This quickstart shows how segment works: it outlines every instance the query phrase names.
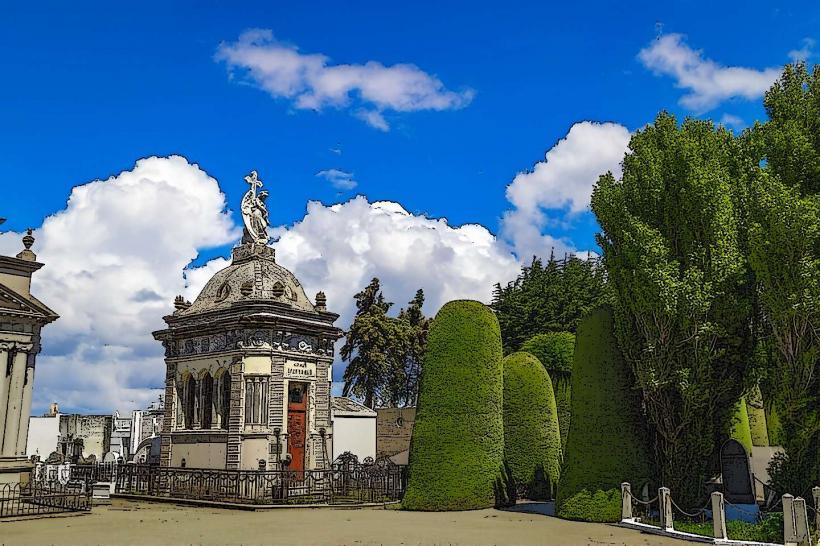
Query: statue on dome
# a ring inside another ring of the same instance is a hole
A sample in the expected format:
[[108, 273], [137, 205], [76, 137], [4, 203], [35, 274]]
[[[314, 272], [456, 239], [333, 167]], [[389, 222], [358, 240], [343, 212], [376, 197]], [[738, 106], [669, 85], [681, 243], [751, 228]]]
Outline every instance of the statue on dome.
[[242, 244], [253, 243], [267, 245], [269, 238], [267, 231], [269, 223], [267, 207], [265, 202], [268, 196], [268, 192], [264, 190], [257, 193], [257, 189], [262, 187], [262, 181], [258, 179], [257, 171], [254, 170], [248, 175], [244, 177], [245, 181], [251, 186], [242, 198], [240, 209], [242, 213], [244, 226]]

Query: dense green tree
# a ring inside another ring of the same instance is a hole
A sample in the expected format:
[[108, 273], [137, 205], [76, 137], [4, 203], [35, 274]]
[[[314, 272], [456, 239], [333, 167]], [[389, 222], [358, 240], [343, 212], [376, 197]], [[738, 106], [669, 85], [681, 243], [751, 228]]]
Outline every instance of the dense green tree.
[[769, 376], [773, 405], [770, 409], [770, 425], [780, 425], [785, 456], [779, 458], [769, 474], [783, 491], [799, 490], [820, 482], [820, 340], [820, 70], [816, 66], [810, 75], [803, 63], [787, 66], [781, 77], [766, 94], [764, 103], [770, 121], [756, 126], [744, 136], [758, 155], [753, 159], [762, 163], [766, 176], [758, 180], [753, 192], [750, 237], [750, 262], [757, 279], [773, 369]]
[[571, 413], [571, 376], [575, 345], [575, 335], [568, 332], [552, 332], [544, 334], [539, 334], [529, 339], [522, 345], [521, 350], [532, 354], [541, 362], [548, 372], [553, 386], [560, 428], [562, 450], [565, 446], [570, 427]]
[[591, 312], [579, 325], [572, 377], [572, 421], [557, 493], [556, 507], [559, 517], [588, 521], [619, 521], [621, 504], [620, 483], [630, 482], [636, 492], [650, 481], [646, 436], [640, 411], [640, 399], [633, 387], [634, 383], [631, 371], [623, 359], [614, 334], [612, 310], [608, 305]]
[[378, 278], [374, 278], [366, 288], [354, 296], [357, 308], [357, 312], [340, 353], [342, 360], [348, 362], [343, 378], [344, 382], [343, 396], [354, 395], [363, 399], [366, 407], [373, 408], [384, 398], [385, 391], [394, 370], [403, 365], [403, 357], [406, 339], [406, 334], [401, 324], [386, 314], [393, 304], [385, 300]]
[[749, 422], [752, 445], [757, 446], [769, 446], [769, 439], [767, 429], [767, 423], [765, 414], [764, 403], [759, 386], [755, 385], [746, 397], [746, 403]]
[[404, 509], [431, 511], [466, 510], [491, 507], [495, 504], [499, 480], [503, 467], [504, 436], [503, 423], [503, 379], [501, 338], [497, 319], [489, 308], [479, 302], [459, 300], [447, 303], [440, 310], [431, 325], [422, 370], [416, 417], [410, 450], [408, 484], [402, 503]]
[[396, 366], [391, 376], [390, 386], [392, 406], [414, 406], [416, 402], [421, 369], [430, 323], [430, 319], [425, 316], [422, 309], [425, 299], [423, 290], [419, 289], [412, 300], [408, 303], [408, 307], [401, 310], [398, 316], [398, 320], [403, 331], [404, 344], [403, 346], [404, 352], [399, 366]]
[[660, 481], [674, 490], [680, 502], [693, 505], [702, 500], [703, 486], [715, 467], [718, 449], [730, 426], [735, 404], [746, 387], [743, 381], [753, 353], [753, 281], [744, 252], [743, 224], [747, 221], [743, 207], [748, 197], [748, 187], [757, 170], [729, 130], [715, 128], [711, 122], [688, 119], [680, 127], [673, 116], [662, 112], [651, 125], [634, 133], [625, 159], [621, 181], [608, 174], [601, 177], [592, 195], [592, 208], [604, 232], [599, 237], [610, 284], [615, 296], [616, 322], [619, 342], [643, 396]]
[[736, 440], [741, 443], [751, 457], [751, 454], [753, 445], [749, 417], [745, 399], [742, 397], [735, 407], [735, 413], [730, 434], [731, 438]]
[[503, 359], [504, 396], [503, 401], [504, 436], [504, 456], [516, 484], [529, 499], [549, 500], [558, 482], [561, 459], [561, 439], [554, 395], [549, 374], [535, 356], [525, 352], [516, 352]]
[[519, 350], [524, 342], [537, 334], [563, 331], [574, 332], [580, 319], [590, 310], [606, 300], [606, 280], [604, 271], [598, 260], [588, 256], [586, 260], [573, 256], [559, 260], [551, 256], [546, 264], [534, 257], [531, 265], [522, 268], [521, 274], [506, 286], [496, 285], [491, 306], [498, 317], [501, 328], [505, 354]]

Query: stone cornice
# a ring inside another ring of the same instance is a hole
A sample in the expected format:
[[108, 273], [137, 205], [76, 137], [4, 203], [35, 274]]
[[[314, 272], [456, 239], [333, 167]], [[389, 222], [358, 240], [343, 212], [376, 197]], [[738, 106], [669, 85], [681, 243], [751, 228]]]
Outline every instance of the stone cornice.
[[44, 264], [34, 261], [30, 261], [8, 256], [0, 256], [0, 273], [5, 273], [13, 275], [30, 277], [32, 273], [42, 268]]

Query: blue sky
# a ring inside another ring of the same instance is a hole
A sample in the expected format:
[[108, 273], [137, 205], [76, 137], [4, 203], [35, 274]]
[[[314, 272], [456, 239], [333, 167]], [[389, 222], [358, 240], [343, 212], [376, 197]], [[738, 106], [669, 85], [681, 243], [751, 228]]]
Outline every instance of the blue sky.
[[[585, 205], [593, 175], [572, 171], [578, 163], [615, 169], [629, 133], [652, 120], [659, 110], [723, 120], [738, 129], [764, 117], [760, 94], [774, 70], [798, 56], [813, 61], [820, 11], [817, 2], [767, 3], [662, 2], [470, 3], [413, 2], [386, 8], [384, 2], [144, 2], [136, 4], [41, 2], [5, 2], [0, 13], [0, 216], [9, 217], [2, 229], [42, 228], [42, 259], [66, 270], [43, 219], [70, 209], [65, 203], [74, 186], [133, 170], [138, 159], [179, 154], [219, 182], [234, 229], [240, 222], [237, 209], [247, 171], [257, 169], [269, 190], [272, 224], [285, 226], [280, 254], [311, 289], [340, 277], [323, 261], [325, 276], [311, 277], [305, 236], [313, 228], [321, 239], [321, 208], [306, 216], [307, 202], [348, 203], [343, 211], [370, 210], [377, 201], [399, 202], [416, 227], [430, 228], [436, 218], [446, 218], [451, 226], [479, 223], [521, 256], [559, 241], [562, 249], [594, 250], [596, 225]], [[351, 295], [371, 273], [384, 276], [396, 302], [408, 301], [416, 284], [436, 294], [429, 313], [447, 297], [474, 294], [435, 286], [438, 278], [391, 272], [391, 259], [365, 268], [335, 292], [345, 320]], [[180, 244], [181, 263], [169, 262], [168, 269], [181, 270], [189, 260], [211, 273], [236, 238], [228, 224], [216, 234]], [[542, 177], [522, 175], [517, 198], [504, 195], [508, 184], [540, 161], [580, 121], [615, 125], [576, 126], [590, 156], [557, 153]], [[274, 54], [284, 54], [324, 83], [348, 82], [337, 95], [316, 92], [315, 81], [299, 75], [294, 92], [270, 66]], [[502, 281], [521, 264], [495, 250], [477, 253], [490, 261], [457, 267], [487, 269], [483, 284]], [[533, 233], [548, 234], [551, 239], [525, 240], [511, 220], [505, 233], [501, 217], [512, 210]], [[391, 84], [409, 79], [431, 88], [390, 97]], [[44, 407], [49, 397], [71, 397], [47, 379], [35, 406]], [[148, 375], [124, 379], [134, 391], [157, 387]], [[59, 352], [55, 343], [50, 356], [77, 359], [92, 354], [75, 347]], [[486, 232], [454, 232], [444, 238], [486, 241]], [[69, 407], [92, 410], [120, 403], [108, 400], [94, 406], [69, 401]], [[88, 334], [89, 346], [111, 347], [104, 335]], [[151, 288], [164, 298], [184, 280]], [[156, 354], [128, 347], [134, 354], [158, 361]], [[613, 138], [610, 148], [595, 151], [599, 140]], [[184, 218], [164, 218], [170, 231]], [[430, 256], [444, 248], [456, 248], [438, 240]], [[221, 203], [208, 201], [208, 206], [218, 218]], [[688, 66], [676, 71], [676, 63], [689, 54]], [[379, 209], [404, 222], [393, 208]], [[268, 55], [254, 66], [253, 54]], [[347, 219], [354, 232], [361, 220]], [[398, 74], [390, 68], [412, 64]], [[287, 229], [302, 221], [302, 231]], [[2, 247], [9, 253], [17, 242]]]

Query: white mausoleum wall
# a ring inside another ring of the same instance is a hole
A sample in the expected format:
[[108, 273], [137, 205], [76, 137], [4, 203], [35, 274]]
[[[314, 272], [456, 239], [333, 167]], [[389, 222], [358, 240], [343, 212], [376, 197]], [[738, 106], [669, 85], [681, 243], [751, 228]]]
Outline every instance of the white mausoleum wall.
[[360, 461], [367, 457], [376, 458], [376, 416], [356, 417], [335, 415], [333, 419], [333, 437], [332, 441], [333, 447], [333, 460], [343, 453], [348, 451], [358, 456]]
[[26, 449], [26, 456], [39, 455], [43, 461], [53, 452], [57, 449], [60, 432], [59, 428], [60, 422], [59, 414], [52, 416], [43, 416], [31, 417], [29, 420], [29, 431]]

